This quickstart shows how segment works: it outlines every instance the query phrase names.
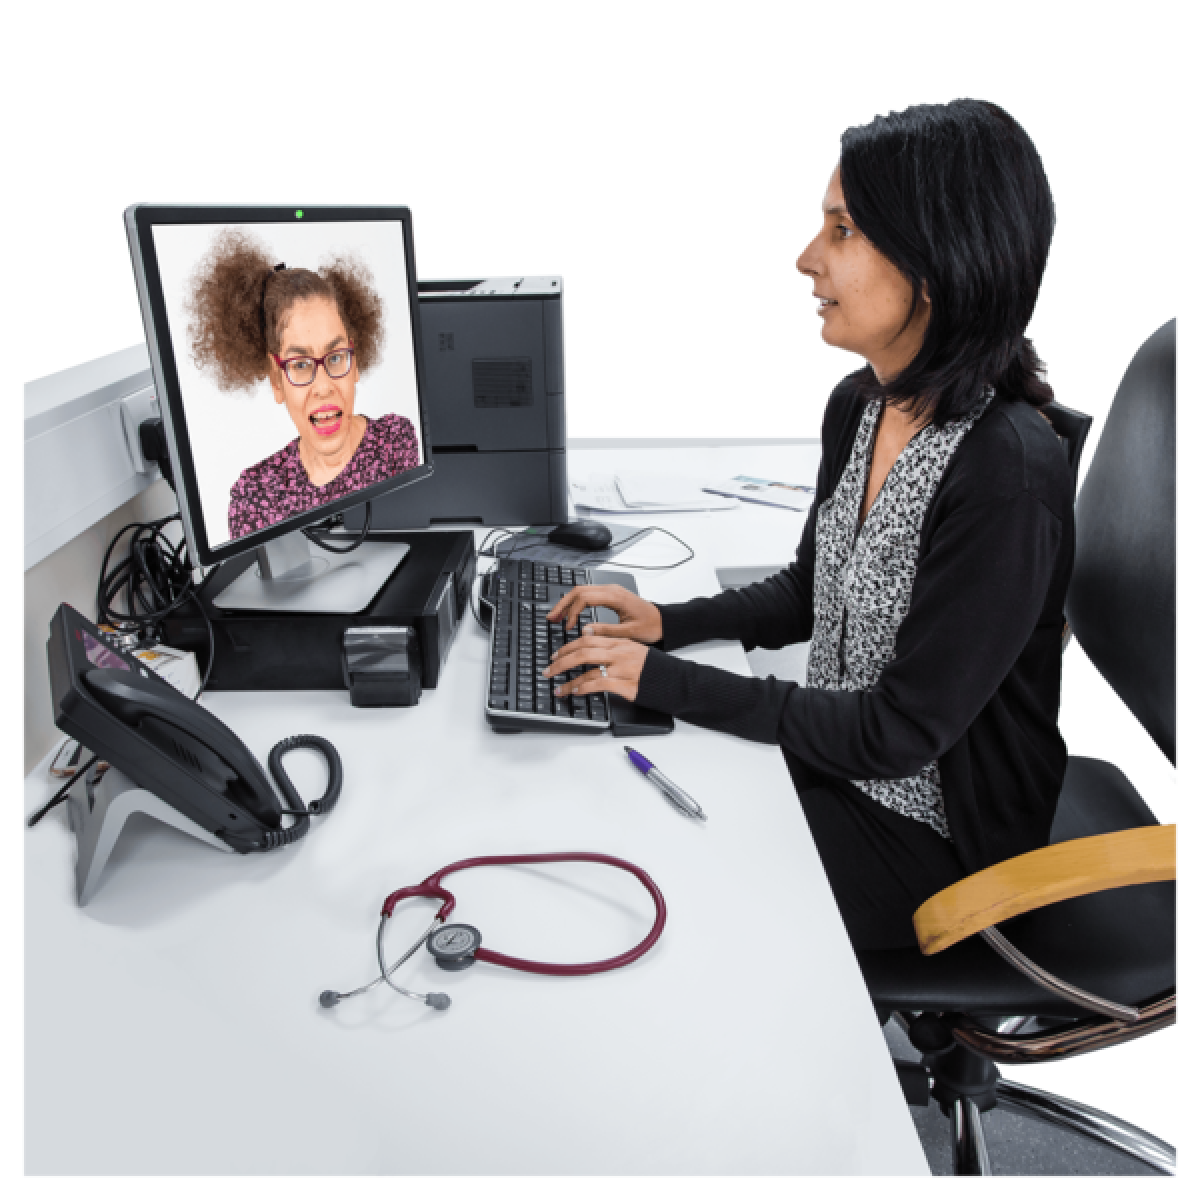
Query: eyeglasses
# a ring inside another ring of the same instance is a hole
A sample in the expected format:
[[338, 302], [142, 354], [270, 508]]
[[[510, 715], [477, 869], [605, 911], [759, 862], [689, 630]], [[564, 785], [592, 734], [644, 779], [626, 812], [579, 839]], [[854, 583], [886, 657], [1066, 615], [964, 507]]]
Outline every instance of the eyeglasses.
[[354, 352], [353, 347], [341, 347], [321, 357], [301, 356], [283, 359], [272, 353], [272, 357], [278, 367], [284, 371], [288, 379], [294, 386], [301, 387], [308, 386], [314, 381], [318, 367], [323, 365], [330, 379], [339, 379], [347, 375], [352, 368]]

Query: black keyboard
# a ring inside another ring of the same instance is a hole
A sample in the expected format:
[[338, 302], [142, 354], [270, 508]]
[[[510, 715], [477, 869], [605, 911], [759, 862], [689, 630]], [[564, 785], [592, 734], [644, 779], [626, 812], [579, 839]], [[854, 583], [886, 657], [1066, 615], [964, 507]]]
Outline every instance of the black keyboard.
[[567, 631], [561, 622], [550, 623], [545, 618], [560, 598], [575, 586], [593, 582], [588, 569], [564, 567], [515, 559], [501, 559], [493, 573], [486, 577], [481, 599], [492, 611], [485, 717], [494, 729], [504, 731], [533, 730], [600, 733], [609, 730], [611, 718], [608, 696], [604, 692], [584, 697], [555, 697], [553, 689], [558, 684], [583, 673], [587, 668], [578, 668], [560, 677], [543, 678], [542, 673], [556, 649], [579, 637], [582, 626], [602, 618], [592, 607], [582, 611], [573, 629]]

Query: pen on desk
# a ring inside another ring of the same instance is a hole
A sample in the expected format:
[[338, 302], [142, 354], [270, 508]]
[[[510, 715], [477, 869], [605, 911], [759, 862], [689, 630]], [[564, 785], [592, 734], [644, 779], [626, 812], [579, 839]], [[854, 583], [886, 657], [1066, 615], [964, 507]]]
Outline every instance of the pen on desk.
[[634, 749], [626, 746], [624, 748], [632, 764], [661, 790], [666, 798], [681, 812], [685, 815], [707, 821], [706, 815], [697, 803], [685, 792], [671, 781], [646, 758]]

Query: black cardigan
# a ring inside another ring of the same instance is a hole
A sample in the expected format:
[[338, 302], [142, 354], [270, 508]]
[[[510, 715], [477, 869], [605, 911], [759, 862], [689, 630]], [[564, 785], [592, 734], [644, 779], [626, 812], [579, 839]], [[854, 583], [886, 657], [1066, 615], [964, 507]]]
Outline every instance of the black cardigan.
[[1064, 598], [1074, 560], [1073, 485], [1063, 448], [1046, 419], [1026, 402], [995, 399], [952, 457], [924, 518], [910, 609], [898, 632], [893, 660], [868, 692], [811, 689], [786, 680], [748, 678], [674, 657], [664, 651], [711, 639], [739, 639], [745, 648], [777, 648], [812, 638], [815, 522], [818, 508], [831, 495], [849, 459], [864, 406], [851, 376], [833, 391], [822, 423], [822, 457], [816, 492], [794, 563], [761, 584], [661, 608], [664, 636], [659, 648], [649, 649], [636, 701], [702, 726], [781, 747], [799, 789], [833, 779], [904, 778], [937, 758], [949, 828], [964, 871], [973, 871], [1047, 843], [1067, 759], [1058, 724]]

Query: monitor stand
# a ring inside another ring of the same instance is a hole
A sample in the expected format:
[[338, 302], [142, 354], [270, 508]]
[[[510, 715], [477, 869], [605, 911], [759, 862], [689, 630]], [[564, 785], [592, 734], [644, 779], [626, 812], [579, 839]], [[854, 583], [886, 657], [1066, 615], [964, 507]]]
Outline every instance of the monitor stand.
[[[217, 609], [319, 613], [359, 613], [371, 603], [409, 552], [408, 543], [368, 540], [348, 554], [327, 553], [312, 543], [301, 532], [293, 532], [259, 547], [255, 561], [211, 601]], [[338, 535], [325, 535], [332, 542]]]

